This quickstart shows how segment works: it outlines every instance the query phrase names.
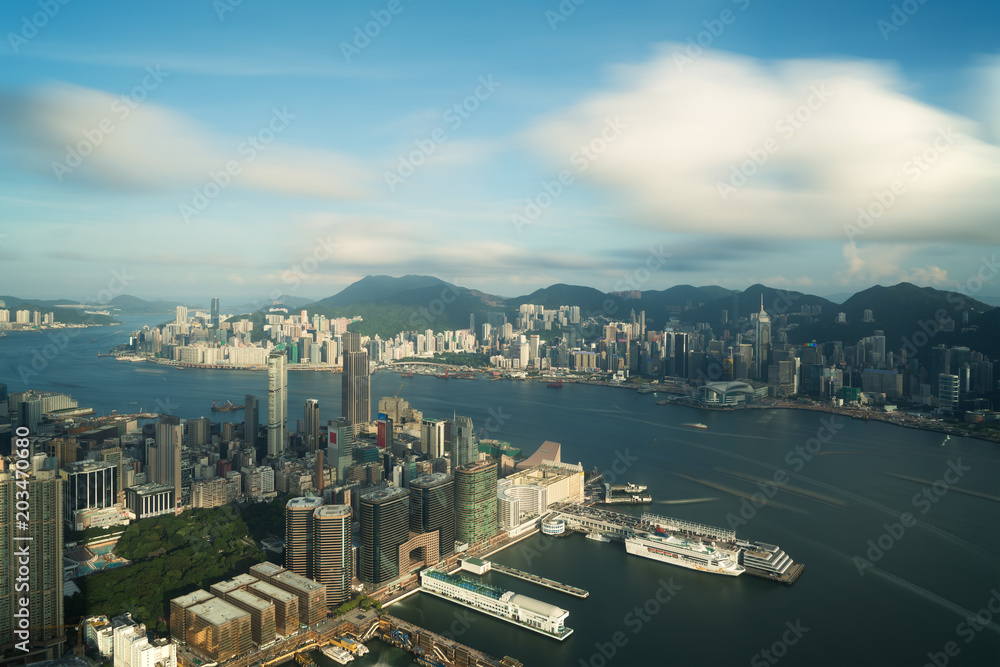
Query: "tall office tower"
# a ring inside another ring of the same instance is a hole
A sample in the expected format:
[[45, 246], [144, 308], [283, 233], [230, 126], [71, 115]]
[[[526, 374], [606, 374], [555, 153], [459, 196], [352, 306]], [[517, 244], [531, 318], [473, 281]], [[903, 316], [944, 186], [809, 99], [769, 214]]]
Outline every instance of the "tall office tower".
[[478, 452], [473, 425], [471, 418], [456, 415], [453, 420], [452, 431], [451, 456], [453, 468], [478, 460]]
[[27, 427], [31, 435], [39, 435], [39, 431], [42, 423], [42, 404], [43, 402], [41, 398], [27, 398], [18, 404], [18, 426]]
[[352, 511], [350, 505], [325, 505], [314, 510], [313, 519], [313, 579], [326, 586], [327, 603], [335, 608], [349, 600], [352, 574], [351, 560], [352, 556], [351, 525]]
[[319, 403], [317, 399], [307, 399], [305, 403], [304, 416], [305, 438], [307, 444], [310, 452], [316, 452], [319, 445]]
[[[32, 648], [52, 647], [57, 658], [61, 650], [59, 644], [65, 643], [63, 607], [63, 481], [57, 474], [54, 459], [47, 459], [43, 468], [32, 473], [26, 481], [8, 471], [0, 472], [0, 646], [9, 642]], [[28, 503], [29, 510], [26, 529], [22, 521], [24, 512], [17, 509], [19, 501]], [[19, 621], [26, 613], [31, 626], [26, 630], [20, 628]], [[29, 493], [27, 499], [17, 493], [25, 490]], [[26, 582], [29, 595], [22, 588]]]
[[446, 421], [440, 419], [424, 418], [421, 424], [421, 436], [420, 443], [421, 451], [426, 454], [432, 459], [437, 458], [442, 458], [445, 454], [446, 448], [445, 431]]
[[731, 325], [735, 332], [740, 317], [739, 312], [739, 302], [740, 292], [735, 290], [732, 294]]
[[474, 335], [475, 334], [476, 324], [475, 319], [475, 315], [474, 313], [470, 313], [470, 321], [469, 328], [470, 332]]
[[211, 422], [210, 418], [204, 417], [196, 419], [189, 419], [187, 422], [187, 429], [188, 437], [187, 442], [189, 446], [199, 446], [207, 444], [211, 441]]
[[353, 424], [367, 424], [370, 420], [370, 373], [368, 351], [362, 348], [360, 333], [344, 333], [342, 338], [344, 347], [342, 381], [342, 415]]
[[688, 366], [688, 333], [675, 333], [673, 337], [673, 349], [674, 367], [673, 372], [675, 377], [688, 378], [690, 370]]
[[118, 494], [121, 489], [119, 485], [118, 464], [108, 461], [85, 460], [66, 464], [65, 468], [59, 471], [59, 475], [64, 481], [64, 516], [69, 524], [73, 525], [74, 514], [79, 511], [112, 507], [118, 500]]
[[175, 321], [177, 325], [186, 325], [188, 318], [188, 309], [184, 306], [176, 306], [176, 319]]
[[217, 328], [219, 327], [220, 321], [220, 305], [218, 296], [211, 299], [211, 326]]
[[497, 475], [498, 467], [496, 462], [483, 460], [462, 465], [454, 469], [455, 489], [454, 513], [455, 517], [455, 540], [472, 545], [487, 540], [496, 534], [498, 527], [498, 502], [497, 495], [498, 479]]
[[453, 552], [455, 539], [454, 492], [454, 476], [437, 472], [411, 480], [409, 485], [410, 495], [409, 530], [416, 533], [424, 533], [439, 530], [439, 556], [443, 557]]
[[314, 549], [313, 544], [313, 517], [315, 510], [323, 505], [323, 498], [310, 496], [293, 498], [287, 502], [285, 514], [286, 530], [285, 567], [299, 575], [309, 578], [313, 578]]
[[755, 378], [759, 380], [765, 379], [768, 353], [771, 341], [771, 325], [770, 318], [763, 307], [763, 293], [761, 296], [761, 307], [757, 317], [755, 343], [754, 355], [755, 373]]
[[328, 449], [335, 448], [337, 453], [330, 452], [331, 457], [331, 464], [335, 464], [337, 469], [337, 481], [342, 484], [345, 479], [346, 469], [354, 464], [353, 451], [356, 428], [344, 417], [328, 421]]
[[283, 350], [277, 349], [269, 354], [267, 363], [268, 377], [268, 456], [278, 456], [284, 451], [286, 440], [287, 408], [287, 373], [286, 358]]
[[181, 506], [182, 498], [181, 460], [183, 428], [178, 417], [164, 414], [156, 425], [156, 436], [154, 442], [147, 441], [147, 478], [155, 483], [174, 487], [175, 507]]
[[391, 487], [390, 488], [362, 495], [360, 499], [361, 548], [359, 574], [360, 581], [378, 586], [399, 577], [399, 546], [407, 542], [409, 535], [409, 490]]
[[943, 373], [938, 375], [939, 395], [939, 403], [941, 408], [953, 411], [957, 411], [959, 406], [960, 398], [960, 379], [958, 375], [948, 374]]
[[245, 395], [244, 420], [244, 441], [252, 446], [256, 445], [259, 422], [259, 405], [258, 400], [255, 395]]
[[942, 344], [933, 346], [930, 351], [930, 356], [928, 364], [928, 373], [932, 386], [932, 390], [938, 397], [940, 384], [937, 380], [941, 374], [947, 375], [951, 374], [951, 358], [950, 350]]

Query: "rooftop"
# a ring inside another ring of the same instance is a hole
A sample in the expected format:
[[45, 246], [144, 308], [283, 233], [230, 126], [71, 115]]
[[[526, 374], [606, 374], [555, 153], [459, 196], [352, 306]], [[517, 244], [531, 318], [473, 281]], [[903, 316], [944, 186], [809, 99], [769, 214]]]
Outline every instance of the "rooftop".
[[212, 594], [202, 589], [200, 589], [188, 594], [173, 599], [171, 602], [175, 603], [184, 608], [201, 603], [214, 598]]
[[277, 575], [275, 579], [304, 592], [311, 593], [323, 588], [324, 585], [295, 573], [290, 571], [284, 571]]
[[449, 474], [439, 472], [435, 472], [415, 478], [410, 483], [411, 487], [415, 486], [424, 487], [436, 486], [445, 482], [453, 480], [453, 476]]
[[284, 602], [291, 602], [297, 600], [297, 596], [266, 582], [259, 581], [250, 585], [246, 588], [252, 592], [257, 592], [274, 599], [280, 600]]
[[310, 509], [319, 507], [323, 505], [323, 499], [318, 497], [309, 496], [305, 497], [297, 497], [288, 501], [286, 507], [290, 509]]
[[237, 607], [218, 598], [213, 598], [210, 600], [187, 608], [188, 612], [196, 614], [200, 618], [213, 625], [222, 625], [230, 621], [241, 618], [251, 616], [248, 612]]
[[332, 518], [350, 516], [351, 512], [351, 505], [324, 505], [315, 509], [314, 517], [321, 518]]
[[361, 500], [371, 503], [379, 503], [397, 499], [405, 496], [409, 493], [408, 489], [396, 487], [391, 487], [386, 489], [373, 492], [361, 496]]
[[230, 599], [247, 605], [259, 610], [263, 610], [274, 606], [272, 602], [256, 596], [244, 590], [235, 590], [228, 594]]

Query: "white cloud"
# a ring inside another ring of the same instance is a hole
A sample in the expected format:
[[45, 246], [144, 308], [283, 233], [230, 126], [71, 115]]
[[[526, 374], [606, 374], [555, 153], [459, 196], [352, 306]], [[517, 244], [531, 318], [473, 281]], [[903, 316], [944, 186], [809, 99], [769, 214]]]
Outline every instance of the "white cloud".
[[[617, 119], [627, 127], [599, 156], [579, 163], [584, 177], [620, 192], [624, 217], [635, 217], [655, 228], [723, 235], [847, 240], [845, 226], [857, 223], [858, 208], [878, 204], [875, 193], [890, 190], [895, 180], [901, 188], [883, 214], [863, 231], [864, 241], [905, 241], [941, 239], [978, 242], [991, 237], [1000, 200], [1000, 148], [976, 136], [980, 125], [964, 117], [928, 105], [904, 93], [908, 85], [890, 67], [878, 63], [840, 60], [794, 60], [771, 62], [709, 51], [681, 72], [667, 50], [648, 63], [618, 69], [614, 88], [597, 91], [576, 105], [546, 118], [526, 133], [528, 141], [558, 165], [566, 165], [585, 145], [601, 151], [600, 134], [608, 119]], [[742, 166], [749, 175], [743, 185], [720, 195], [720, 184], [727, 183]], [[762, 166], [750, 160], [754, 152]]]
[[[360, 169], [351, 158], [333, 152], [292, 146], [283, 141], [280, 133], [296, 120], [282, 115], [282, 110], [263, 109], [256, 144], [247, 141], [247, 136], [225, 136], [210, 132], [193, 120], [177, 112], [150, 102], [123, 98], [100, 91], [61, 83], [33, 91], [30, 95], [9, 95], [5, 101], [4, 121], [18, 134], [25, 150], [22, 158], [28, 167], [61, 182], [78, 182], [111, 189], [155, 191], [204, 186], [210, 174], [224, 171], [228, 162], [236, 162], [240, 172], [231, 178], [231, 186], [274, 193], [336, 199], [361, 197], [369, 184], [358, 174], [369, 174], [369, 170]], [[155, 93], [155, 79], [148, 77], [144, 97]]]

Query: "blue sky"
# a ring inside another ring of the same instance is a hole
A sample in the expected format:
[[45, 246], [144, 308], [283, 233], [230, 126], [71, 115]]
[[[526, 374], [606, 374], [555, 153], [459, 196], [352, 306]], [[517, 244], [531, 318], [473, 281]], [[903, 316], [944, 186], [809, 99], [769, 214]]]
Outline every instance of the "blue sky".
[[[216, 294], [233, 304], [279, 292], [322, 299], [366, 274], [428, 273], [471, 288], [513, 297], [559, 281], [612, 290], [627, 276], [642, 276], [641, 289], [708, 283], [739, 289], [757, 282], [826, 295], [905, 280], [948, 290], [964, 285], [997, 246], [1000, 178], [1000, 5], [994, 2], [789, 1], [448, 3], [413, 0], [343, 3], [210, 0], [165, 3], [10, 1], [0, 6], [0, 292], [24, 297], [98, 299], [118, 290], [140, 297], [203, 301]], [[639, 267], [669, 254], [648, 277]]]

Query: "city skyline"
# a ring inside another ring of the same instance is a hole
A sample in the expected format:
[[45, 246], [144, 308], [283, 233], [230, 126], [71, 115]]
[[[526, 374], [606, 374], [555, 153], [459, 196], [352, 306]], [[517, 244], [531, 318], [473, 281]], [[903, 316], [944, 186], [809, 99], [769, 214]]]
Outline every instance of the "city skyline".
[[[639, 266], [655, 267], [643, 290], [685, 284], [740, 288], [756, 283], [828, 294], [905, 281], [949, 290], [970, 278], [968, 263], [996, 243], [989, 216], [997, 209], [1000, 57], [991, 29], [1000, 13], [992, 3], [918, 3], [908, 12], [866, 2], [792, 4], [740, 1], [695, 5], [638, 5], [629, 13], [593, 4], [570, 12], [520, 2], [471, 14], [458, 4], [400, 8], [301, 6], [303, 15], [277, 17], [264, 6], [181, 4], [165, 9], [105, 3], [86, 16], [63, 8], [40, 28], [32, 24], [35, 3], [5, 3], [0, 15], [13, 29], [1, 52], [0, 90], [4, 103], [0, 201], [11, 223], [0, 247], [0, 280], [35, 298], [87, 298], [106, 293], [182, 299], [216, 296], [229, 303], [265, 298], [273, 292], [322, 298], [370, 273], [428, 273], [495, 294], [526, 293], [554, 283], [588, 284], [607, 292]], [[199, 241], [190, 253], [170, 248], [171, 234]], [[49, 242], [32, 241], [41, 229]]]

